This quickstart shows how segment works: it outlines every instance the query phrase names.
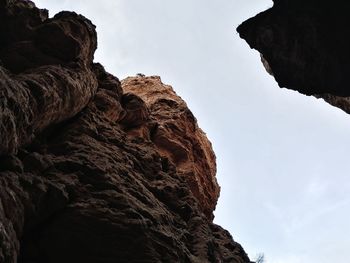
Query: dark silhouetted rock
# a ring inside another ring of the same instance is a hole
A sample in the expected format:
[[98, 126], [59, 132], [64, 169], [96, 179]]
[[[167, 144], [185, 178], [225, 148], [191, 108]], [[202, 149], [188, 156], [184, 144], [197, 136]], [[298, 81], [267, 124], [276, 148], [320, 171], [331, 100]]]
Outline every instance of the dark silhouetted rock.
[[227, 262], [246, 263], [250, 262], [242, 247], [233, 241], [230, 234], [212, 222], [214, 209], [219, 195], [219, 189], [215, 177], [215, 157], [209, 141], [197, 125], [196, 120], [186, 105], [169, 86], [162, 84], [159, 77], [144, 77], [128, 78], [121, 83], [117, 78], [106, 72], [100, 64], [93, 63], [93, 55], [97, 44], [95, 28], [89, 20], [72, 12], [61, 12], [49, 20], [47, 11], [38, 9], [29, 1], [2, 1], [0, 3], [0, 99], [0, 262], [9, 263], [73, 263], [82, 262], [101, 263], [106, 262]]
[[244, 22], [237, 29], [241, 37], [249, 43], [250, 47], [258, 50], [266, 61], [280, 87], [284, 87], [295, 90], [307, 95], [324, 94], [330, 94], [334, 96], [350, 97], [349, 81], [350, 71], [350, 51], [349, 18], [350, 6], [347, 0], [338, 0], [333, 2], [322, 0], [275, 0], [273, 7]]

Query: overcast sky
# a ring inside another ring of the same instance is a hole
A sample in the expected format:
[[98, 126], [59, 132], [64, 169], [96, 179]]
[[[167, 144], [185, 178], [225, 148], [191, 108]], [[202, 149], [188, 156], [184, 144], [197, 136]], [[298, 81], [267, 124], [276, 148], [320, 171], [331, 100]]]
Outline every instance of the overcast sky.
[[212, 142], [217, 156], [218, 172], [217, 176], [221, 187], [221, 195], [215, 214], [215, 222], [229, 230], [237, 242], [241, 243], [252, 260], [260, 252], [265, 253], [266, 263], [309, 263], [350, 262], [350, 183], [349, 176], [350, 116], [320, 100], [278, 87], [273, 78], [265, 72], [257, 52], [249, 49], [248, 45], [238, 37], [235, 28], [244, 20], [271, 6], [272, 0], [97, 0], [34, 0], [38, 6], [48, 8], [51, 16], [61, 10], [73, 10], [90, 18], [97, 26], [99, 45], [95, 60], [102, 63], [107, 70], [121, 79], [140, 72], [149, 75], [160, 75], [164, 82], [173, 86], [177, 93], [185, 100]]

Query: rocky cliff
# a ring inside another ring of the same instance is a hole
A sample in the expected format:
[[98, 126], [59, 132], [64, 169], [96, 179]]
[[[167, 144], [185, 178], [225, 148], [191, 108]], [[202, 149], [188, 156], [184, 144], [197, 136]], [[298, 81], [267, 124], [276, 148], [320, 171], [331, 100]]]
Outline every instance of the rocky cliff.
[[313, 95], [318, 98], [322, 98], [329, 103], [340, 108], [350, 114], [350, 90], [348, 86], [350, 73], [350, 49], [349, 20], [350, 7], [349, 2], [342, 0], [331, 2], [323, 0], [274, 0], [273, 7], [242, 23], [238, 28], [239, 35], [247, 41], [251, 48], [257, 49], [261, 53], [263, 63], [268, 72], [274, 76], [280, 87], [292, 89], [307, 95]]
[[215, 156], [208, 140], [183, 100], [177, 96], [171, 87], [162, 83], [159, 77], [148, 77], [140, 76], [128, 78], [121, 82], [93, 60], [94, 52], [97, 46], [95, 27], [88, 19], [72, 12], [62, 12], [49, 19], [47, 10], [38, 9], [31, 1], [0, 0], [0, 225], [0, 262], [8, 263], [103, 262], [225, 262], [249, 263], [249, 259], [239, 244], [234, 241], [229, 233], [212, 222], [213, 214], [219, 193], [219, 187], [215, 178]]

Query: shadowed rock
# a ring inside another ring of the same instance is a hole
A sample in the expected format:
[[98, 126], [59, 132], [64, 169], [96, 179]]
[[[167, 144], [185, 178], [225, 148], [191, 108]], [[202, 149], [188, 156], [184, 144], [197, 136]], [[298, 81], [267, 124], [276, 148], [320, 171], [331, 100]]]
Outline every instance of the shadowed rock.
[[339, 0], [332, 2], [321, 0], [294, 1], [288, 0], [275, 0], [273, 7], [242, 23], [237, 29], [241, 37], [247, 41], [250, 47], [259, 51], [267, 62], [279, 86], [297, 90], [305, 95], [323, 94], [327, 93], [332, 95], [345, 97], [350, 96], [349, 82], [350, 70], [349, 64], [350, 58], [350, 37], [348, 31], [350, 6], [347, 1]]
[[310, 0], [306, 1], [275, 0], [273, 7], [242, 23], [237, 30], [242, 38], [246, 40], [251, 47], [259, 51], [262, 55], [262, 61], [267, 71], [274, 76], [280, 87], [296, 90], [304, 94], [322, 98], [328, 103], [350, 113], [350, 91], [349, 84], [350, 68], [349, 64], [350, 58], [350, 37], [348, 31], [350, 6], [347, 1], [338, 0], [331, 4], [327, 1]]
[[128, 78], [121, 84], [117, 78], [106, 72], [100, 64], [93, 63], [93, 55], [97, 44], [95, 28], [89, 20], [75, 13], [63, 12], [48, 20], [47, 10], [38, 10], [31, 1], [1, 1], [0, 2], [0, 32], [3, 37], [0, 42], [0, 135], [0, 262], [10, 263], [113, 262], [227, 262], [246, 263], [250, 262], [242, 247], [233, 241], [230, 234], [212, 222], [212, 215], [220, 191], [215, 178], [215, 157], [209, 141], [198, 127], [195, 118], [185, 104], [169, 86], [163, 84], [158, 77]]

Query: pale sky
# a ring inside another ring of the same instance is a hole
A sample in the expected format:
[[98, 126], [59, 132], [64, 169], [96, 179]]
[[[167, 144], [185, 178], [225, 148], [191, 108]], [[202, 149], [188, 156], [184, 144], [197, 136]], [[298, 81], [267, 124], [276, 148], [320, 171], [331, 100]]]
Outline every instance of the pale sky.
[[234, 239], [241, 244], [252, 260], [260, 252], [265, 253], [266, 263], [311, 263], [350, 262], [350, 189], [348, 151], [350, 144], [350, 116], [320, 100], [278, 87], [274, 79], [265, 72], [257, 52], [249, 49], [248, 45], [240, 38], [234, 29], [244, 20], [271, 6], [271, 0], [118, 0], [34, 0], [38, 6], [48, 8], [51, 16], [61, 10], [73, 10], [90, 18], [97, 27], [99, 42], [95, 60], [102, 63], [108, 71], [121, 79], [137, 73], [161, 76], [164, 83], [172, 85], [177, 93], [185, 100], [211, 141], [217, 156], [218, 173], [217, 177], [221, 187], [221, 194], [215, 214], [215, 222], [230, 231]]

